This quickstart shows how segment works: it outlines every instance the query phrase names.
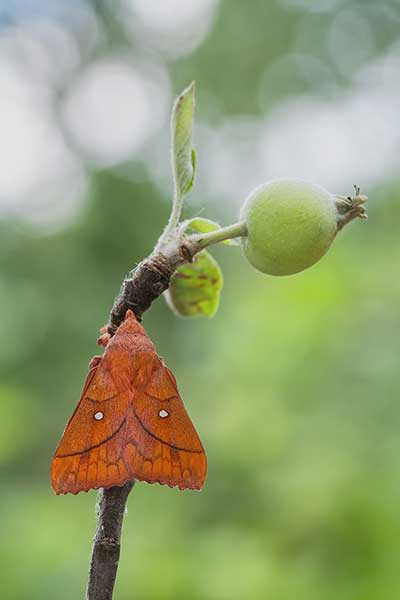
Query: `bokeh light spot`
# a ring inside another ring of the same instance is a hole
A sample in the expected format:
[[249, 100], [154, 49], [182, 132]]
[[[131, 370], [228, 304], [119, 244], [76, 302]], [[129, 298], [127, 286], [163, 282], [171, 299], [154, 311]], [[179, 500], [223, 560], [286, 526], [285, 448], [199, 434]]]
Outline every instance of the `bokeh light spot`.
[[122, 60], [107, 59], [99, 61], [89, 66], [72, 85], [64, 105], [63, 115], [67, 129], [73, 140], [89, 159], [100, 165], [112, 165], [130, 157], [136, 152], [160, 124], [157, 113], [152, 111], [153, 104], [159, 101], [162, 107], [166, 90], [159, 89], [160, 95], [155, 97], [151, 84], [139, 70]]

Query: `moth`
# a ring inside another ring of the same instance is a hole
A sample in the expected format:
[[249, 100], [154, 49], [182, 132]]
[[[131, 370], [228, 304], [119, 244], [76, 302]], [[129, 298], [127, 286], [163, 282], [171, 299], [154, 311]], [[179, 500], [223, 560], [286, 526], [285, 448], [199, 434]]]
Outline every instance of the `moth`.
[[64, 431], [51, 464], [51, 483], [56, 494], [64, 494], [122, 485], [129, 480], [136, 479], [152, 483], [156, 482], [181, 489], [201, 489], [205, 481], [207, 466], [205, 451], [180, 397], [175, 378], [157, 354], [153, 344], [132, 311], [128, 310], [124, 320], [112, 338], [106, 334], [100, 338], [100, 343], [106, 346], [103, 356], [92, 359], [89, 372], [78, 404]]

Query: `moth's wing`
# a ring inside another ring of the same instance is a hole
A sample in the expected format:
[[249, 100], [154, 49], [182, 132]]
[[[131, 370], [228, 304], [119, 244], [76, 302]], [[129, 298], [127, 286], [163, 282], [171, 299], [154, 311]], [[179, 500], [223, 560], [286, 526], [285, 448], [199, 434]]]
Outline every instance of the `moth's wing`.
[[[132, 477], [152, 483], [157, 482], [182, 489], [201, 489], [205, 481], [207, 465], [205, 452], [197, 433], [185, 409], [179, 394], [174, 376], [154, 352], [138, 356], [138, 361], [143, 360], [143, 369], [138, 365], [139, 373], [148, 372], [147, 377], [134, 389], [132, 402], [127, 416], [125, 444], [122, 455], [123, 461], [130, 469]], [[148, 364], [152, 359], [152, 365]]]
[[174, 377], [152, 350], [135, 354], [109, 346], [101, 362], [90, 371], [77, 407], [67, 425], [52, 462], [51, 469], [51, 482], [56, 493], [76, 493], [102, 487], [106, 488], [123, 485], [126, 481], [135, 478], [152, 483], [157, 482], [181, 488], [201, 489], [206, 475], [206, 456], [199, 438], [180, 398]]
[[53, 488], [57, 494], [70, 492], [74, 494], [94, 488], [107, 487], [121, 485], [131, 477], [121, 455], [126, 434], [127, 414], [131, 396], [129, 383], [129, 357], [121, 355], [120, 374], [118, 378], [110, 367], [110, 362], [104, 357], [96, 367], [90, 370], [78, 405], [66, 427], [51, 464], [51, 481]]

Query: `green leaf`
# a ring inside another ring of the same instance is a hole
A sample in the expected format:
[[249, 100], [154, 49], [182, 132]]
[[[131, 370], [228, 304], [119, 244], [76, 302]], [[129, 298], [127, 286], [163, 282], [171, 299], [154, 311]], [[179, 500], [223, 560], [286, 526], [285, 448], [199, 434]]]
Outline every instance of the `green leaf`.
[[[221, 227], [217, 222], [204, 218], [200, 217], [196, 217], [185, 222], [185, 230], [188, 229], [198, 233], [208, 233], [220, 229]], [[239, 245], [239, 242], [235, 239], [227, 239], [220, 243], [227, 245]]]
[[215, 259], [205, 250], [196, 255], [193, 263], [185, 264], [178, 268], [171, 280], [169, 290], [164, 294], [168, 305], [177, 315], [185, 317], [198, 316], [203, 316], [212, 317], [218, 309], [220, 294], [223, 284], [223, 278], [221, 270]]
[[174, 179], [176, 190], [176, 195], [180, 198], [190, 190], [193, 185], [196, 165], [196, 155], [192, 143], [192, 137], [194, 106], [195, 85], [193, 81], [189, 87], [185, 89], [176, 101], [173, 109], [171, 126], [172, 130], [172, 162]]

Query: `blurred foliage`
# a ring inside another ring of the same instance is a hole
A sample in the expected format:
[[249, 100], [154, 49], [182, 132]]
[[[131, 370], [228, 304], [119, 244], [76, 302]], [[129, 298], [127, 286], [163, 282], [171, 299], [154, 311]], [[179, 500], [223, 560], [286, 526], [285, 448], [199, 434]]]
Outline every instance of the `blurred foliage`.
[[[392, 600], [400, 594], [400, 509], [399, 306], [400, 300], [399, 263], [400, 180], [391, 179], [377, 189], [368, 189], [370, 222], [353, 224], [340, 234], [329, 254], [313, 268], [293, 278], [270, 278], [251, 270], [236, 248], [221, 247], [213, 251], [222, 266], [225, 282], [220, 308], [214, 320], [180, 321], [159, 300], [145, 317], [145, 325], [158, 350], [176, 376], [186, 405], [208, 452], [209, 472], [204, 490], [199, 494], [137, 483], [130, 498], [115, 596], [119, 600], [266, 600]], [[79, 396], [90, 356], [99, 351], [94, 343], [125, 273], [151, 250], [168, 217], [170, 188], [162, 193], [144, 173], [132, 184], [111, 170], [93, 172], [88, 205], [77, 222], [64, 231], [40, 235], [13, 220], [0, 221], [0, 352], [2, 417], [0, 424], [2, 487], [1, 599], [10, 600], [56, 598], [60, 600], [83, 597], [95, 520], [96, 492], [55, 498], [50, 488], [48, 473], [52, 453]], [[176, 91], [195, 78], [197, 84], [199, 113], [206, 113], [213, 97], [227, 114], [258, 112], [257, 90], [266, 67], [289, 48], [300, 29], [306, 45], [324, 56], [326, 25], [341, 3], [330, 12], [310, 12], [304, 3], [225, 0], [220, 4], [217, 20], [205, 41], [191, 54], [169, 63]], [[375, 57], [400, 35], [396, 27], [379, 13], [379, 2], [346, 2], [362, 12], [376, 33]], [[282, 78], [268, 92], [273, 104], [286, 95], [301, 91], [304, 82]], [[112, 47], [119, 35], [111, 10], [99, 12]], [[232, 222], [229, 208], [215, 207], [210, 217]]]

